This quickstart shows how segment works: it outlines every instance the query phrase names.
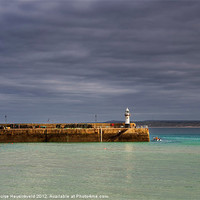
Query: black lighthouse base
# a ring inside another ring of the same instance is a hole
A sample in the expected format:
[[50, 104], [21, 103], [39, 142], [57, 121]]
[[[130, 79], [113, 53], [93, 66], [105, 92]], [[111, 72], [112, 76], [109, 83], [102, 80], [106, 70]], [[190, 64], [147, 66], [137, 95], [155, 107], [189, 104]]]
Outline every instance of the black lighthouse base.
[[130, 124], [125, 124], [125, 128], [130, 128]]

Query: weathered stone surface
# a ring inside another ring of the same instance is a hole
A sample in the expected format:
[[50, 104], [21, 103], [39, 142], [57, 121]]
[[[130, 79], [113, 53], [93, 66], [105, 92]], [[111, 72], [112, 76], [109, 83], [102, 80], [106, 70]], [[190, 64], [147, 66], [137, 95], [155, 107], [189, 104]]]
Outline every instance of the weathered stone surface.
[[148, 128], [69, 128], [65, 129], [61, 128], [62, 129], [50, 128], [40, 128], [34, 129], [29, 128], [25, 129], [0, 129], [0, 143], [17, 142], [102, 142], [149, 142], [149, 132]]

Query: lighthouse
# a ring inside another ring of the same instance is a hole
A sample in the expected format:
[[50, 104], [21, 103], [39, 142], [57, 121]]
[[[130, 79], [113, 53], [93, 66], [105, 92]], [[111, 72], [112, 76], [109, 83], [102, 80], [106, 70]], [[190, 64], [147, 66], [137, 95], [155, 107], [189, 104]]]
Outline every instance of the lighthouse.
[[126, 108], [125, 115], [125, 127], [128, 128], [130, 127], [130, 112], [128, 108]]

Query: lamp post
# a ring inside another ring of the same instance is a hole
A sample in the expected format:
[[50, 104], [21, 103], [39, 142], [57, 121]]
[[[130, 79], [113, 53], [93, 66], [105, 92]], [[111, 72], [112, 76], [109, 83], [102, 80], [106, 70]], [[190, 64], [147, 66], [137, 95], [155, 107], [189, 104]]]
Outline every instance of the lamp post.
[[5, 115], [5, 122], [7, 125], [7, 115]]

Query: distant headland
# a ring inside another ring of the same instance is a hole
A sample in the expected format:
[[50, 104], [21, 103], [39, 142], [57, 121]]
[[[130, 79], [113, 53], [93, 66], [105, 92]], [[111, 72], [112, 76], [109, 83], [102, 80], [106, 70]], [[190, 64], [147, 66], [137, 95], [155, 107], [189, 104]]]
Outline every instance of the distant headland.
[[[142, 126], [146, 125], [151, 128], [152, 126], [152, 128], [161, 127], [165, 128], [169, 127], [176, 128], [191, 128], [189, 127], [194, 128], [200, 128], [200, 121], [196, 120], [147, 120], [143, 121], [136, 121], [134, 122], [138, 125], [136, 126]], [[121, 121], [116, 121], [115, 120], [111, 121], [108, 122], [118, 123], [117, 122], [119, 123]]]

